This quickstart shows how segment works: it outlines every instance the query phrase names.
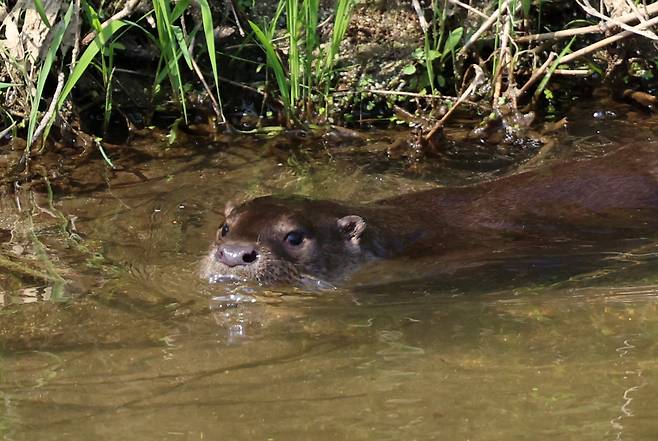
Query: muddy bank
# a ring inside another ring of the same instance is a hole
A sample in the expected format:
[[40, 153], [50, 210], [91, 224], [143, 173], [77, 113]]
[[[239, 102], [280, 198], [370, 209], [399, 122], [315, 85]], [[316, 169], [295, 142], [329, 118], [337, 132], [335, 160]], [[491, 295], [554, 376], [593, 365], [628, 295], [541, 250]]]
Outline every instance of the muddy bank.
[[[440, 148], [445, 125], [457, 125], [461, 113], [476, 119], [485, 142], [538, 137], [533, 132], [548, 120], [560, 121], [575, 100], [597, 96], [628, 102], [647, 112], [655, 106], [656, 53], [650, 21], [658, 12], [658, 4], [651, 3], [633, 8], [620, 1], [603, 2], [600, 9], [565, 1], [542, 3], [507, 1], [501, 3], [405, 0], [367, 2], [347, 1], [320, 1], [311, 18], [294, 14], [284, 2], [193, 2], [163, 11], [144, 1], [112, 2], [83, 8], [58, 1], [38, 13], [23, 1], [0, 12], [3, 32], [0, 42], [7, 50], [0, 76], [5, 83], [0, 91], [5, 107], [3, 137], [28, 139], [25, 161], [45, 139], [50, 149], [74, 145], [85, 154], [109, 144], [125, 143], [141, 131], [155, 126], [169, 132], [168, 137], [174, 141], [180, 132], [200, 125], [214, 131], [265, 131], [295, 127], [307, 130], [326, 124], [356, 127], [407, 125], [418, 129], [419, 152]], [[43, 50], [35, 52], [26, 38], [41, 41]], [[488, 138], [492, 127], [502, 134]], [[68, 69], [55, 65], [54, 60], [70, 65]], [[139, 28], [121, 20], [134, 20]], [[101, 70], [90, 69], [92, 60]], [[24, 23], [18, 18], [26, 10]]]

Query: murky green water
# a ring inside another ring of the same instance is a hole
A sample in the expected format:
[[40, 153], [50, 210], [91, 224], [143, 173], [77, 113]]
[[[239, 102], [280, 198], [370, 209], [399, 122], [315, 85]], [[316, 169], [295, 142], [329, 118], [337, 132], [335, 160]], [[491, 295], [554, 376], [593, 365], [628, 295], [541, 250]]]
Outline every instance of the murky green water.
[[[55, 199], [51, 209], [41, 192], [33, 199], [22, 193], [22, 209], [29, 209], [46, 254], [69, 282], [64, 288], [23, 275], [0, 279], [0, 437], [6, 440], [197, 440], [201, 439], [324, 440], [658, 440], [658, 243], [648, 243], [630, 252], [591, 256], [566, 256], [545, 260], [518, 258], [432, 279], [321, 293], [285, 292], [208, 285], [196, 276], [198, 261], [206, 251], [227, 200], [277, 192], [363, 201], [444, 184], [457, 184], [490, 177], [531, 152], [520, 147], [496, 152], [479, 145], [448, 145], [444, 157], [422, 172], [408, 172], [402, 162], [387, 160], [385, 152], [399, 134], [372, 131], [359, 138], [338, 141], [333, 137], [299, 140], [300, 148], [290, 149], [284, 141], [240, 138], [190, 139], [190, 145], [175, 149], [147, 148], [152, 158], [114, 152], [118, 171], [112, 172], [100, 163], [73, 170], [71, 180], [53, 180]], [[654, 139], [658, 119], [645, 115], [627, 115], [622, 105], [616, 119], [594, 119], [594, 106], [581, 108], [548, 157], [598, 155], [622, 142]], [[31, 262], [35, 243], [1, 234], [3, 252]], [[10, 200], [3, 204], [5, 230], [20, 229], [26, 218]], [[65, 241], [55, 210], [72, 218], [82, 241]], [[231, 295], [257, 299], [234, 308], [226, 298]]]

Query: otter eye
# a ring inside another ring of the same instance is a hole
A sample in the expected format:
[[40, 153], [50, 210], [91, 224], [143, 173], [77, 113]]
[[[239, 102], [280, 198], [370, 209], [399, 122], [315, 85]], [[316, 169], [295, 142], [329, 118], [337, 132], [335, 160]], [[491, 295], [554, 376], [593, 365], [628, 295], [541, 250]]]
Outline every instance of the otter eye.
[[304, 237], [303, 233], [296, 231], [291, 231], [286, 235], [284, 240], [290, 245], [294, 246], [298, 246], [303, 242], [304, 238]]
[[220, 230], [221, 237], [225, 237], [227, 235], [229, 231], [229, 227], [227, 223], [223, 223]]

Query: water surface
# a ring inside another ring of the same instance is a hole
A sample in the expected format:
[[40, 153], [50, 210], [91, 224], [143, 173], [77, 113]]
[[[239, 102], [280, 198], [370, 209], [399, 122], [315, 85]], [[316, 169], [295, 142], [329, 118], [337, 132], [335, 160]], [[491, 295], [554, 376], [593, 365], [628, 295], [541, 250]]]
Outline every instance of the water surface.
[[[645, 142], [655, 137], [657, 119], [619, 106], [616, 119], [593, 118], [600, 106], [583, 105], [542, 161], [525, 162], [537, 154], [536, 146], [510, 146], [498, 149], [476, 143], [447, 144], [445, 153], [419, 167], [387, 158], [387, 150], [404, 132], [370, 131], [348, 138], [335, 136], [291, 138], [201, 137], [172, 148], [143, 141], [136, 149], [142, 156], [114, 152], [117, 170], [110, 170], [100, 161], [75, 169], [67, 179], [53, 180], [54, 198], [51, 210], [43, 191], [22, 200], [45, 210], [33, 209], [29, 217], [46, 254], [67, 283], [45, 282], [36, 277], [0, 277], [0, 438], [7, 440], [78, 440], [101, 439], [164, 440], [230, 439], [317, 440], [653, 440], [658, 438], [658, 242], [649, 240], [629, 249], [543, 258], [521, 256], [430, 279], [385, 280], [380, 285], [322, 292], [285, 291], [208, 284], [197, 277], [198, 262], [207, 249], [227, 201], [272, 193], [364, 201], [437, 186], [469, 183], [564, 158], [600, 155], [626, 142]], [[33, 243], [17, 233], [14, 238], [3, 236], [2, 251], [19, 259], [39, 261]], [[6, 230], [25, 228], [26, 217], [7, 202], [3, 205]], [[56, 212], [74, 220], [76, 240], [63, 233]], [[234, 307], [231, 296], [251, 300]]]

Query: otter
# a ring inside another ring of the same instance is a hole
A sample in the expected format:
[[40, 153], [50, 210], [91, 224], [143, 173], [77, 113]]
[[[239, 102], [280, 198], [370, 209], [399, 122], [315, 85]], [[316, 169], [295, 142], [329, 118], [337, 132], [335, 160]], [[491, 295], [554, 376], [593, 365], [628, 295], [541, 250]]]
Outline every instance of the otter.
[[229, 280], [252, 281], [264, 285], [332, 286], [346, 281], [368, 262], [401, 257], [407, 259], [428, 258], [441, 260], [452, 253], [474, 251], [485, 253], [504, 248], [506, 243], [524, 243], [539, 247], [579, 240], [598, 242], [646, 237], [658, 228], [658, 144], [625, 146], [609, 154], [597, 158], [568, 161], [468, 186], [438, 188], [394, 197], [359, 205], [326, 200], [314, 200], [299, 196], [281, 197], [268, 196], [256, 198], [238, 206], [228, 203], [223, 220], [210, 251], [202, 262], [201, 276], [211, 282]]

